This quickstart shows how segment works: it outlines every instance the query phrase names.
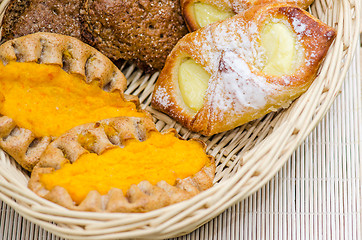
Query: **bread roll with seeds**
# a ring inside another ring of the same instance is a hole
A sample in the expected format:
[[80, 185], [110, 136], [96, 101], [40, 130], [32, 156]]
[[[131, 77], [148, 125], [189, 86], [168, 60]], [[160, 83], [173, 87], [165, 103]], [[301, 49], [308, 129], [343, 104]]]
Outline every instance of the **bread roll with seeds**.
[[181, 15], [181, 11], [179, 1], [167, 0], [162, 0], [152, 1], [148, 0], [138, 1], [112, 0], [86, 0], [84, 4], [82, 15], [84, 20], [83, 25], [83, 34], [88, 42], [112, 60], [117, 60], [121, 59], [136, 62], [139, 67], [147, 71], [161, 70], [164, 65], [167, 56], [179, 39], [187, 33], [187, 28]]

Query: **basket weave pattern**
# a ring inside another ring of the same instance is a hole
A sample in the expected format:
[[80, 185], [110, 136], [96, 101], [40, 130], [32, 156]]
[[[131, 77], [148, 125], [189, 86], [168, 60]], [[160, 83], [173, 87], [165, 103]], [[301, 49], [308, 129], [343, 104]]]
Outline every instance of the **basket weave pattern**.
[[[167, 129], [173, 127], [185, 138], [200, 138], [208, 144], [207, 152], [216, 158], [217, 167], [215, 179], [215, 186], [187, 201], [144, 214], [100, 213], [80, 212], [68, 210], [39, 197], [27, 188], [28, 175], [10, 158], [0, 149], [0, 198], [26, 218], [61, 237], [76, 239], [142, 238], [149, 239], [173, 237], [189, 232], [216, 216], [235, 203], [247, 197], [261, 187], [281, 168], [297, 146], [301, 144], [310, 132], [323, 117], [340, 91], [341, 85], [348, 69], [358, 39], [360, 18], [359, 5], [359, 0], [346, 1], [318, 0], [310, 7], [311, 13], [337, 30], [337, 37], [328, 54], [317, 78], [307, 92], [294, 102], [290, 108], [279, 112], [273, 113], [233, 130], [210, 137], [204, 137], [188, 131], [167, 116], [150, 108], [152, 90], [158, 74], [145, 74], [134, 66], [125, 62], [121, 69], [128, 80], [127, 94], [137, 95], [144, 108], [153, 114], [158, 130]], [[9, 1], [5, 0], [0, 4], [0, 14], [2, 15]]]

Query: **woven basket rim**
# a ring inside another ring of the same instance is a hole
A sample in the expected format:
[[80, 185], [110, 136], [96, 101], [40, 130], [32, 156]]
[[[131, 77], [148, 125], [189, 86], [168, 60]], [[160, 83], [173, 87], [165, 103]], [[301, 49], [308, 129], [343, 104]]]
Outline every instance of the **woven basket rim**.
[[[225, 167], [230, 163], [236, 165], [229, 171], [236, 171], [230, 176], [226, 174], [221, 176], [222, 180], [210, 189], [186, 201], [147, 213], [138, 214], [77, 212], [63, 208], [38, 196], [26, 187], [27, 175], [0, 149], [0, 199], [13, 208], [24, 217], [36, 224], [61, 237], [76, 239], [150, 238], [148, 239], [175, 237], [189, 232], [218, 215], [229, 207], [253, 193], [268, 181], [284, 164], [293, 152], [303, 141], [319, 122], [326, 113], [339, 92], [343, 81], [349, 68], [358, 40], [360, 19], [359, 0], [352, 1], [344, 0], [335, 2], [324, 0], [319, 0], [314, 3], [311, 10], [314, 14], [322, 16], [321, 20], [337, 29], [337, 37], [326, 57], [319, 75], [307, 92], [294, 102], [292, 106], [286, 110], [279, 113], [270, 114], [263, 119], [216, 137], [210, 138], [208, 151], [224, 156], [222, 151], [231, 152], [225, 157], [227, 161], [219, 163], [219, 167]], [[150, 93], [159, 73], [151, 75], [144, 74], [133, 65], [129, 65], [125, 63], [121, 68], [125, 75], [130, 81], [126, 93], [138, 95], [144, 107], [152, 113], [157, 120], [156, 126], [161, 129], [174, 127], [184, 136], [188, 137], [193, 135], [165, 116], [150, 108]], [[252, 147], [240, 157], [234, 149], [229, 150], [222, 143], [230, 136], [241, 134], [250, 131], [258, 131], [268, 136], [261, 141], [255, 140]], [[273, 132], [265, 133], [264, 120], [273, 126]], [[10, 0], [4, 0], [0, 5], [0, 14], [3, 14], [5, 8]], [[231, 161], [232, 155], [241, 158], [242, 164], [235, 160]], [[323, 14], [325, 11], [330, 14]]]

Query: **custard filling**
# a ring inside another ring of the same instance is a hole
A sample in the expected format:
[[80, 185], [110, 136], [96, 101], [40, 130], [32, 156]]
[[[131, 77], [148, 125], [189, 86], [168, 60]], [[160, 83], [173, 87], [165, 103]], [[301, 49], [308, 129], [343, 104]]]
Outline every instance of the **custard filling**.
[[42, 64], [10, 62], [7, 66], [0, 65], [0, 113], [13, 119], [18, 126], [31, 130], [37, 137], [46, 136], [58, 136], [75, 126], [108, 118], [122, 116], [132, 116], [139, 117], [145, 114], [138, 112], [134, 103], [124, 101], [118, 92], [109, 93], [104, 91], [95, 84], [88, 84], [79, 78], [67, 73], [58, 66], [54, 66]]
[[203, 69], [201, 65], [197, 64], [193, 59], [188, 59], [180, 64], [178, 79], [179, 87], [184, 103], [191, 109], [196, 112], [201, 108], [204, 102], [204, 97], [206, 90], [208, 86], [208, 81], [211, 76], [208, 72]]
[[172, 133], [162, 134], [158, 132], [151, 132], [149, 137], [145, 141], [141, 142], [137, 140], [128, 140], [123, 148], [117, 147], [106, 151], [100, 155], [93, 153], [82, 154], [74, 163], [65, 163], [60, 169], [48, 174], [42, 174], [40, 180], [44, 185], [46, 189], [51, 190], [56, 186], [60, 186], [66, 189], [74, 201], [78, 204], [84, 199], [90, 191], [96, 190], [103, 195], [107, 194], [110, 189], [115, 188], [119, 188], [125, 194], [132, 184], [137, 184], [144, 180], [148, 181], [154, 185], [163, 180], [171, 185], [175, 185], [177, 179], [184, 179], [197, 173], [201, 168], [209, 163], [209, 159], [204, 150], [202, 144], [196, 141], [188, 141], [179, 139]]
[[229, 18], [235, 15], [231, 10], [227, 11], [219, 9], [214, 6], [210, 4], [200, 2], [196, 2], [193, 6], [194, 6], [194, 12], [197, 23], [200, 27], [203, 27], [212, 23]]
[[282, 22], [272, 23], [266, 24], [261, 34], [261, 45], [265, 51], [266, 63], [262, 71], [268, 75], [283, 76], [281, 75], [291, 74], [295, 71], [297, 62], [297, 53], [296, 38], [294, 32], [290, 29]]

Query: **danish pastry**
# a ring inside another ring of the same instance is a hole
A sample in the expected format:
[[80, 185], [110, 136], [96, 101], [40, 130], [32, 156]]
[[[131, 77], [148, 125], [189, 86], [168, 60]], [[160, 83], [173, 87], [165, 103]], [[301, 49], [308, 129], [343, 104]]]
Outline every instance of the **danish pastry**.
[[0, 46], [0, 117], [0, 147], [8, 153], [24, 168], [31, 171], [42, 153], [51, 140], [73, 127], [106, 118], [121, 116], [148, 116], [148, 114], [138, 109], [135, 102], [127, 101], [123, 94], [126, 84], [126, 79], [117, 67], [107, 58], [93, 48], [72, 37], [49, 33], [37, 33], [9, 41]]
[[271, 0], [232, 0], [228, 1], [224, 0], [213, 1], [209, 0], [181, 0], [182, 14], [188, 27], [190, 31], [194, 31], [200, 28], [217, 21], [223, 20], [243, 11], [253, 6], [258, 5], [274, 3], [282, 3], [294, 5], [298, 6], [305, 9], [311, 4], [312, 4], [313, 0], [279, 0], [275, 1]]
[[262, 116], [281, 107], [287, 107], [296, 98], [306, 91], [316, 76], [318, 69], [330, 46], [336, 34], [333, 29], [298, 7], [280, 4], [255, 6], [231, 18], [207, 26], [187, 35], [179, 41], [169, 56], [163, 69], [156, 83], [152, 99], [153, 107], [166, 113], [192, 131], [199, 132], [205, 135], [210, 135], [231, 129]]
[[178, 138], [174, 129], [162, 134], [157, 131], [151, 119], [135, 117], [117, 117], [75, 127], [51, 143], [45, 151], [32, 173], [28, 186], [39, 195], [70, 209], [86, 211], [127, 212], [146, 212], [185, 200], [212, 186], [215, 170], [214, 158], [205, 154], [205, 144], [197, 140], [186, 141]]

